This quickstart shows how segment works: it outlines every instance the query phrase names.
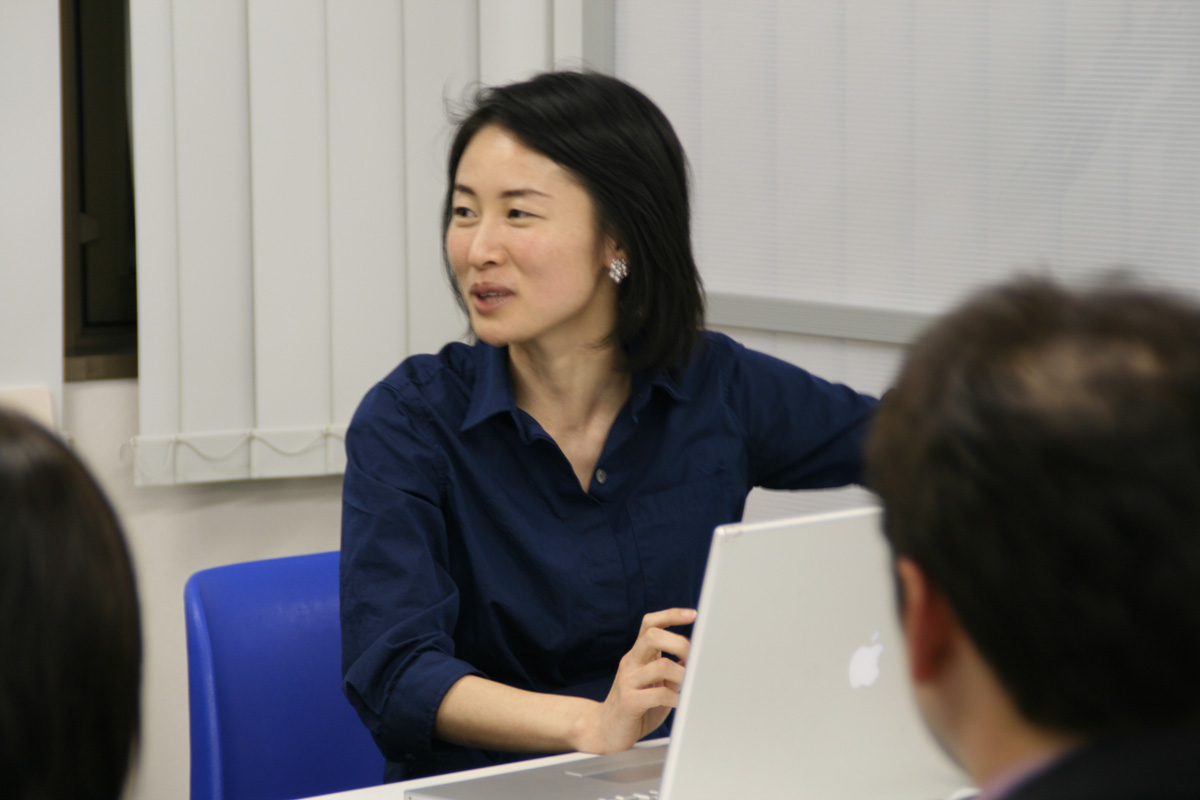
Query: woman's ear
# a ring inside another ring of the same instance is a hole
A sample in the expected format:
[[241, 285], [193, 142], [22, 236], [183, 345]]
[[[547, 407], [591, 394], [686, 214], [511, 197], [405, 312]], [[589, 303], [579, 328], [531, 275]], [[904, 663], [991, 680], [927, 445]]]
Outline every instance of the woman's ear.
[[953, 653], [953, 645], [959, 632], [958, 622], [945, 596], [919, 564], [907, 556], [898, 556], [895, 567], [900, 586], [902, 626], [906, 643], [911, 680], [916, 684], [928, 683], [937, 679], [943, 672]]
[[623, 260], [628, 261], [628, 257], [625, 250], [621, 245], [611, 238], [607, 238], [603, 250], [604, 256], [603, 263], [607, 265], [614, 259], [618, 258]]

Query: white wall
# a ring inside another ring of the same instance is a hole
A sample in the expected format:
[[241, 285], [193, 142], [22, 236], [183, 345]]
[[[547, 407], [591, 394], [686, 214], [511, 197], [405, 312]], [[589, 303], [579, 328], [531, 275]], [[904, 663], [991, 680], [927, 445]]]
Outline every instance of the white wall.
[[58, 4], [39, 0], [3, 0], [0, 4], [0, 387], [44, 386], [50, 389], [58, 413], [63, 364], [62, 302], [63, 282], [62, 173]]
[[339, 538], [341, 476], [164, 487], [134, 487], [127, 442], [138, 431], [137, 381], [123, 380], [66, 384], [63, 426], [76, 450], [104, 486], [123, 520], [137, 570], [144, 635], [143, 738], [141, 757], [127, 795], [130, 800], [157, 800], [188, 797], [190, 769], [186, 646], [182, 597], [185, 580], [196, 570], [225, 563], [337, 549]]

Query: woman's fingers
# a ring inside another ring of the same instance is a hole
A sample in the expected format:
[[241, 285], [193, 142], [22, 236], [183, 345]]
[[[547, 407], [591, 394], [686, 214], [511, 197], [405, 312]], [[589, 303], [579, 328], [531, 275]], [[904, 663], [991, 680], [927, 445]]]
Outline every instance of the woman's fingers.
[[666, 629], [692, 623], [696, 615], [693, 609], [673, 608], [647, 614], [643, 619], [638, 638], [631, 649], [623, 656], [607, 699], [601, 704], [581, 735], [579, 749], [595, 752], [610, 752], [627, 748], [660, 725], [671, 709], [677, 707], [689, 645], [688, 638]]
[[690, 645], [689, 640], [684, 636], [660, 629], [650, 629], [643, 633], [634, 645], [629, 654], [634, 666], [644, 665], [660, 658], [664, 655], [669, 655], [681, 662], [686, 662]]
[[644, 664], [658, 658], [665, 652], [682, 662], [686, 662], [690, 642], [687, 637], [665, 630], [669, 627], [688, 624], [695, 620], [695, 611], [690, 609], [670, 609], [649, 614], [644, 617], [638, 639], [629, 653], [637, 663]]
[[677, 694], [682, 684], [684, 673], [684, 666], [663, 657], [646, 665], [631, 675], [634, 686], [639, 689], [666, 687]]
[[[677, 707], [679, 700], [679, 692], [663, 686], [641, 690], [640, 695], [648, 714], [660, 709], [669, 710]], [[650, 731], [658, 725], [649, 726]]]
[[672, 608], [649, 613], [643, 616], [640, 633], [645, 633], [648, 628], [666, 628], [690, 624], [695, 620], [696, 610], [688, 608]]
[[[639, 637], [634, 646], [622, 660], [617, 679], [625, 691], [634, 692], [653, 689], [652, 696], [641, 694], [635, 698], [628, 698], [635, 705], [648, 709], [660, 704], [675, 707], [683, 676], [690, 643], [686, 637], [658, 626], [663, 624], [678, 625], [693, 620], [695, 614], [686, 609], [671, 609], [646, 615]], [[656, 703], [654, 698], [667, 699], [671, 702]]]

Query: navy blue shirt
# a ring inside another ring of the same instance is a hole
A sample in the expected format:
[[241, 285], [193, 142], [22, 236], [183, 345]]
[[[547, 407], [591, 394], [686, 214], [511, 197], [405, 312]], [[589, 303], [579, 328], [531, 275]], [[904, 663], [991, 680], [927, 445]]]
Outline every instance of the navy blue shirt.
[[343, 502], [341, 593], [344, 689], [389, 762], [388, 778], [416, 777], [526, 757], [457, 747], [433, 739], [437, 707], [452, 684], [469, 673], [528, 690], [604, 699], [620, 660], [635, 641], [644, 614], [670, 607], [696, 607], [713, 527], [741, 518], [747, 493], [756, 486], [778, 489], [833, 487], [861, 481], [861, 445], [874, 400], [710, 331], [685, 372], [635, 374], [630, 397], [614, 422], [586, 492], [568, 460], [537, 422], [514, 404], [505, 348], [451, 343], [438, 354], [410, 357], [366, 395], [349, 428]]

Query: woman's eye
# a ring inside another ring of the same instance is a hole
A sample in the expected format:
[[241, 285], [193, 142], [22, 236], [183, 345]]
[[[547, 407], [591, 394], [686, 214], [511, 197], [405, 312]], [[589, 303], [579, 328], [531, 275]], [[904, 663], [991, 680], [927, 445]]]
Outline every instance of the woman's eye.
[[466, 217], [470, 216], [473, 212], [469, 208], [462, 206], [458, 206], [453, 208], [452, 212], [453, 216], [458, 217]]
[[533, 215], [522, 210], [516, 209], [509, 209], [508, 215], [510, 219], [517, 219], [528, 218]]

